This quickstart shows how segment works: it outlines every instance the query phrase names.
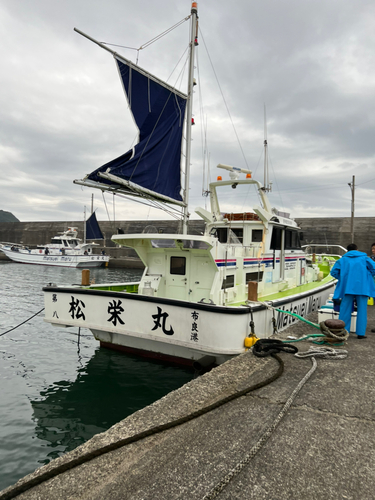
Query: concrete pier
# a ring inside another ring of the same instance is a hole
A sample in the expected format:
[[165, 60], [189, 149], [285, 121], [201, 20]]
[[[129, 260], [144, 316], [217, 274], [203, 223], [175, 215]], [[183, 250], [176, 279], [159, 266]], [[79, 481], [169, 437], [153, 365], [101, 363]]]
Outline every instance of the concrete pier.
[[[169, 394], [152, 405], [135, 413], [73, 451], [43, 467], [0, 494], [0, 499], [39, 500], [77, 499], [92, 500], [147, 500], [204, 499], [221, 480], [245, 458], [273, 423], [297, 386], [313, 366], [311, 359], [300, 359], [286, 352], [280, 355], [285, 364], [284, 373], [269, 385], [248, 393], [188, 422], [92, 458], [92, 454], [134, 435], [189, 414], [243, 389], [265, 380], [277, 371], [278, 363], [272, 358], [257, 358], [248, 351]], [[374, 498], [375, 466], [375, 334], [370, 331], [375, 325], [375, 307], [370, 306], [367, 339], [358, 340], [352, 333], [343, 349], [348, 349], [348, 358], [341, 360], [317, 359], [317, 369], [303, 387], [268, 439], [248, 461], [239, 474], [232, 477], [217, 498], [222, 499], [292, 500], [311, 499], [353, 499], [369, 500]], [[285, 339], [289, 335], [303, 336], [318, 331], [308, 324], [299, 322], [278, 336]], [[58, 475], [16, 496], [19, 488], [42, 475], [54, 471], [61, 471]], [[312, 343], [304, 341], [293, 344], [301, 351], [307, 351]], [[314, 313], [308, 318], [316, 322], [318, 316]], [[75, 460], [83, 462], [70, 469]]]

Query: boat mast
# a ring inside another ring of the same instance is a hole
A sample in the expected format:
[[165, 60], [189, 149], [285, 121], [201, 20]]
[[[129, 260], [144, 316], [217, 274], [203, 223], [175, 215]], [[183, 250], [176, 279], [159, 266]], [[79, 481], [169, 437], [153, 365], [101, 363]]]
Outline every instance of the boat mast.
[[191, 11], [191, 29], [190, 52], [188, 87], [187, 112], [186, 117], [186, 155], [184, 197], [185, 207], [184, 205], [183, 220], [183, 234], [187, 234], [188, 228], [189, 210], [188, 206], [189, 200], [190, 169], [191, 147], [191, 137], [192, 115], [193, 88], [194, 86], [194, 64], [195, 48], [198, 43], [197, 39], [198, 35], [198, 26], [197, 3], [193, 1]]
[[86, 244], [86, 206], [84, 206], [84, 244]]

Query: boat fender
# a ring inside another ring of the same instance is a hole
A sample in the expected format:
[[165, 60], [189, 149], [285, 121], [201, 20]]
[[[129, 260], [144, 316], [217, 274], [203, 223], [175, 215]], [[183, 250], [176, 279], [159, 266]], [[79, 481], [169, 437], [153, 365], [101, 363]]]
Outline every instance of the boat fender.
[[248, 349], [254, 345], [259, 339], [253, 334], [245, 338], [244, 343], [245, 348]]

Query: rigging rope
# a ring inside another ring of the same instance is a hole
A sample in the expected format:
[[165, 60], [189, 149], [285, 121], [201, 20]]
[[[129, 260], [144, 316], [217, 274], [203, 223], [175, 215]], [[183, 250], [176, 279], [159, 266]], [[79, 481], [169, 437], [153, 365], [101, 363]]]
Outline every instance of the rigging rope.
[[247, 161], [238, 135], [227, 103], [226, 101], [221, 87], [214, 67], [207, 47], [202, 33], [200, 29], [199, 27], [199, 29], [200, 35], [206, 50], [212, 69], [222, 97], [227, 110], [228, 115], [230, 120], [241, 151], [247, 168], [249, 169], [249, 166]]
[[113, 46], [137, 51], [137, 57], [136, 64], [138, 64], [139, 52], [153, 43], [157, 41], [178, 27], [185, 22], [189, 20], [191, 16], [189, 15], [171, 27], [166, 30], [147, 42], [140, 46], [139, 48], [120, 45], [107, 42], [100, 42], [104, 45]]

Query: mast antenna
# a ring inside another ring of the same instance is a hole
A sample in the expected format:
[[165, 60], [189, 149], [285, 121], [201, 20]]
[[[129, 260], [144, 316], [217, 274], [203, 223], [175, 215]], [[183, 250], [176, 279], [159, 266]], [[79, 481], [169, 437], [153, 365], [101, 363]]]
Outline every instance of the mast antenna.
[[267, 127], [266, 110], [266, 106], [264, 103], [264, 184], [263, 189], [268, 192], [272, 190], [272, 187], [270, 182], [269, 181], [269, 177], [268, 156], [268, 150], [267, 131]]

